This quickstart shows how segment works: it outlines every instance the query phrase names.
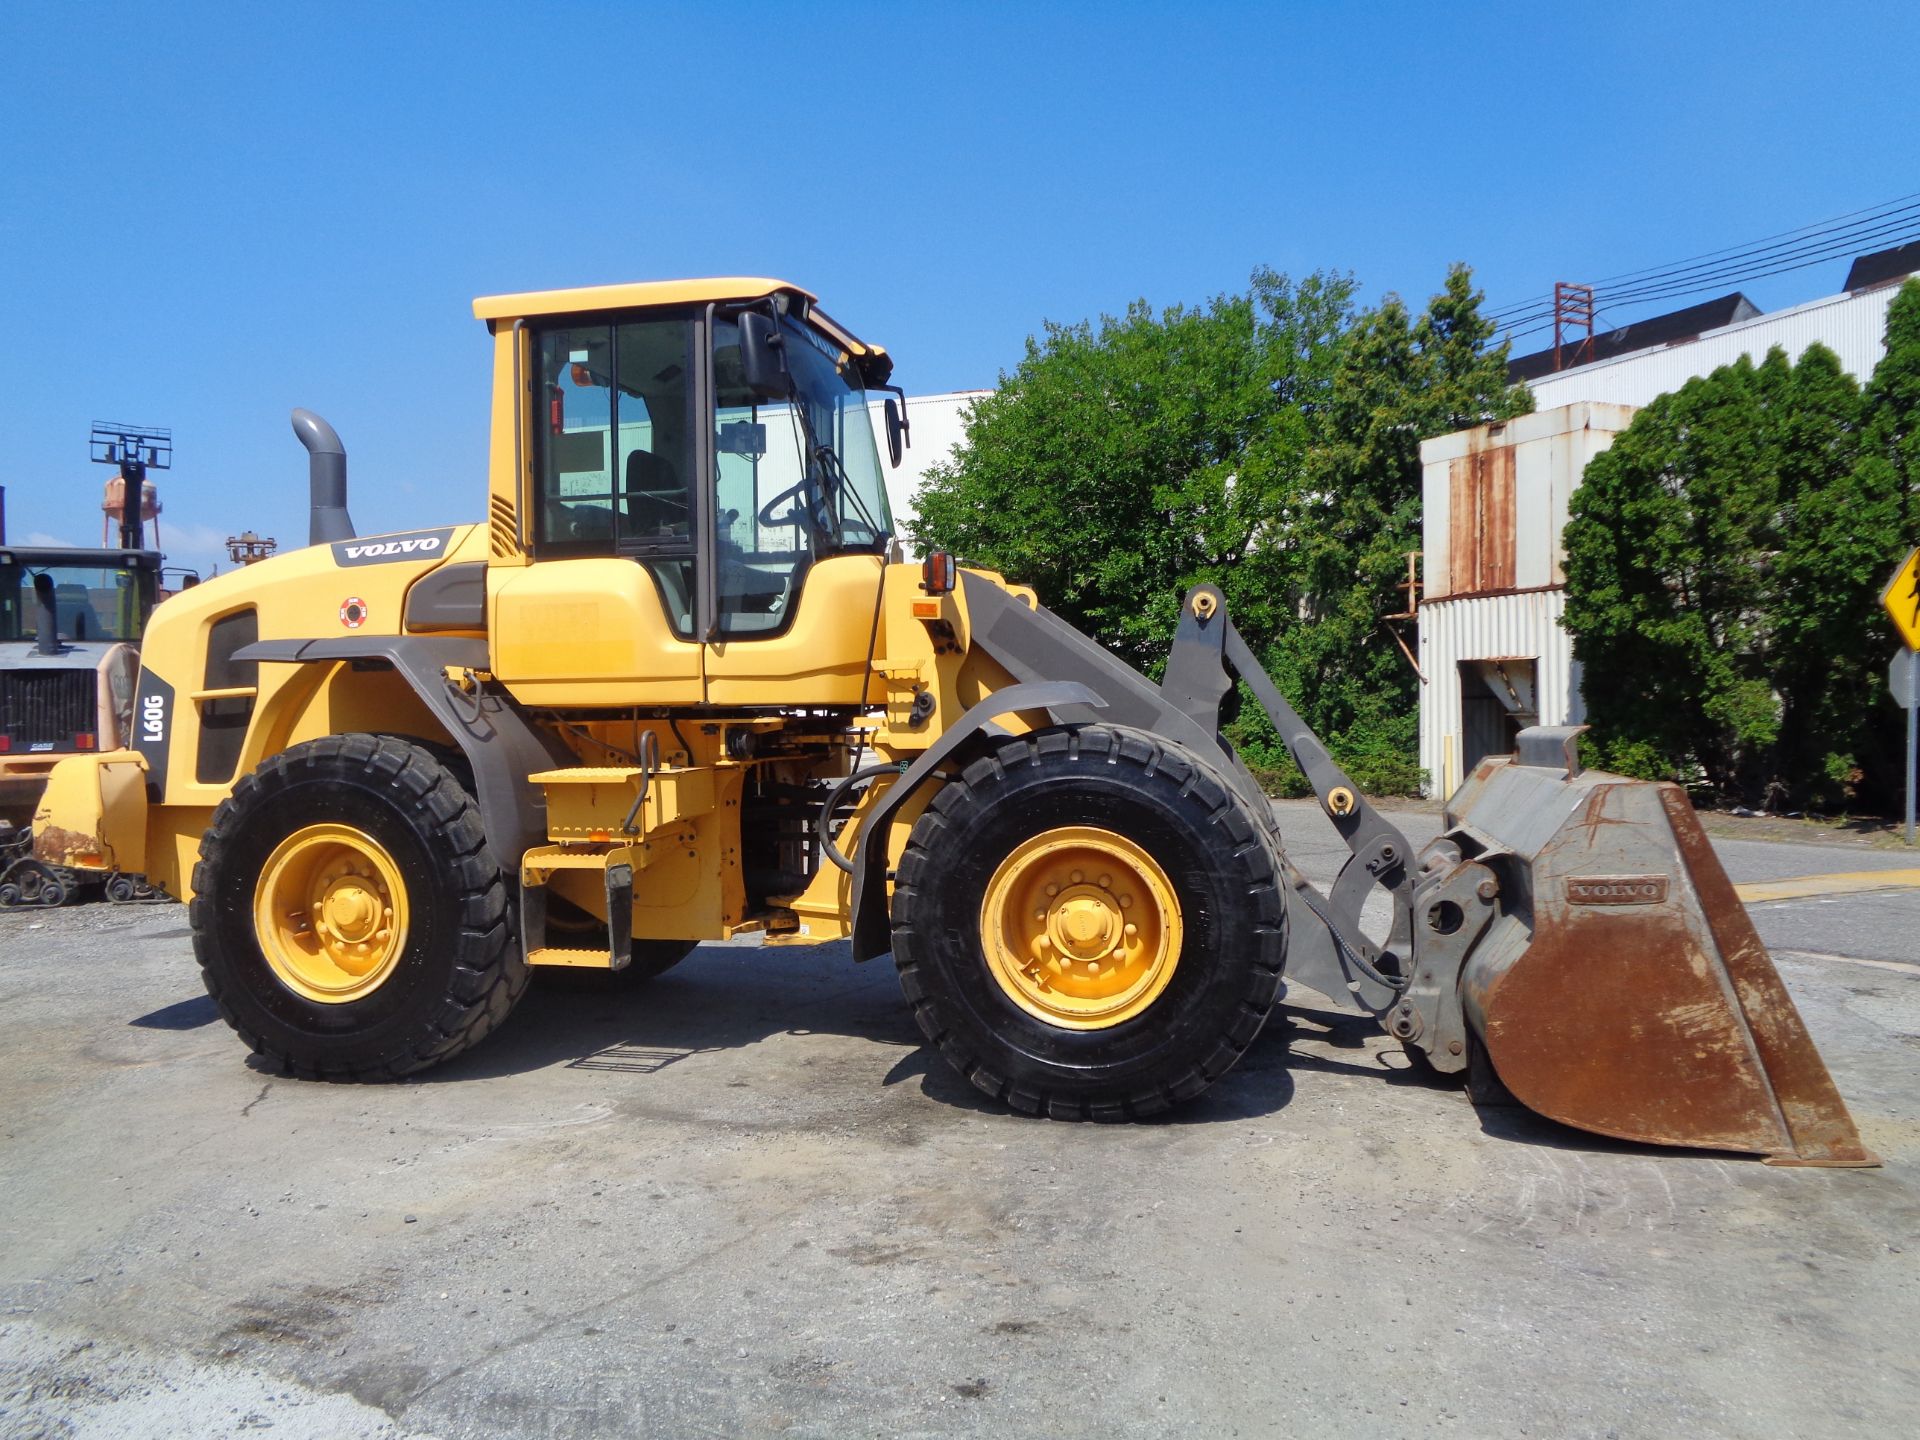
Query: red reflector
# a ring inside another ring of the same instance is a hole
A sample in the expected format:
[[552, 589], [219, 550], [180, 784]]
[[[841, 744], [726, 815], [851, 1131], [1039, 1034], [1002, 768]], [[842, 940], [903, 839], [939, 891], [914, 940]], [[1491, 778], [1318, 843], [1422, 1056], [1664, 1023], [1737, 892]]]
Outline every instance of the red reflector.
[[0, 754], [10, 753], [12, 745], [12, 740], [10, 736], [0, 735]]
[[564, 432], [564, 393], [558, 385], [549, 387], [550, 405], [550, 432], [556, 436]]
[[91, 751], [96, 749], [97, 743], [96, 736], [92, 733], [83, 733], [75, 734], [75, 743], [78, 749], [84, 751]]

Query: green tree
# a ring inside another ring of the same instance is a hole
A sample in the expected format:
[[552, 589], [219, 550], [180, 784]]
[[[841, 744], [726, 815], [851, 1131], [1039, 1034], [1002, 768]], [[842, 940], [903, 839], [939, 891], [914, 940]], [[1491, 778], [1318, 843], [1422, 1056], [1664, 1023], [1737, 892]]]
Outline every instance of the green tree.
[[1791, 386], [1786, 356], [1775, 350], [1759, 368], [1744, 357], [1651, 402], [1588, 468], [1572, 499], [1564, 538], [1568, 599], [1564, 625], [1572, 633], [1598, 756], [1606, 767], [1643, 777], [1690, 777], [1696, 766], [1717, 789], [1755, 793], [1780, 725], [1767, 664], [1766, 573], [1778, 544], [1779, 496], [1777, 445], [1768, 407]]
[[1392, 294], [1350, 330], [1307, 465], [1306, 482], [1281, 564], [1288, 571], [1288, 605], [1272, 628], [1264, 660], [1307, 719], [1335, 750], [1375, 778], [1390, 779], [1395, 756], [1406, 773], [1393, 788], [1412, 788], [1418, 729], [1418, 680], [1382, 626], [1381, 617], [1405, 609], [1406, 554], [1420, 548], [1422, 473], [1418, 445], [1423, 439], [1531, 411], [1530, 393], [1507, 382], [1507, 347], [1490, 345], [1496, 326], [1478, 311], [1482, 300], [1465, 265], [1454, 265], [1443, 288], [1416, 317]]
[[962, 448], [952, 464], [933, 467], [917, 498], [913, 537], [922, 547], [946, 549], [1036, 586], [1046, 604], [1144, 669], [1163, 659], [1184, 590], [1204, 577], [1222, 585], [1236, 613], [1271, 614], [1271, 577], [1246, 564], [1295, 503], [1317, 404], [1325, 401], [1351, 314], [1351, 279], [1319, 272], [1298, 283], [1261, 269], [1247, 294], [1221, 295], [1202, 307], [1175, 306], [1155, 314], [1144, 300], [1097, 324], [1046, 325], [1043, 338], [1030, 338], [1022, 362], [968, 415]]
[[1889, 806], [1899, 795], [1902, 754], [1898, 711], [1882, 700], [1880, 675], [1893, 638], [1877, 602], [1890, 567], [1920, 536], [1920, 282], [1908, 281], [1889, 309], [1886, 352], [1864, 393], [1825, 346], [1810, 346], [1796, 366], [1776, 349], [1757, 368], [1743, 360], [1654, 400], [1586, 471], [1565, 535], [1568, 611], [1599, 763], [1632, 774], [1701, 779], [1727, 796], [1764, 804]]
[[1766, 604], [1773, 626], [1772, 678], [1781, 700], [1781, 729], [1772, 767], [1770, 799], [1827, 806], [1847, 803], [1864, 777], [1858, 762], [1867, 742], [1874, 671], [1883, 660], [1881, 637], [1867, 620], [1887, 561], [1884, 539], [1890, 518], [1884, 499], [1871, 494], [1859, 465], [1861, 389], [1828, 348], [1815, 344], [1801, 356], [1776, 424], [1781, 537]]
[[1920, 540], [1920, 280], [1908, 279], [1894, 297], [1887, 315], [1884, 353], [1866, 387], [1855, 483], [1858, 568], [1850, 572], [1859, 609], [1854, 612], [1857, 634], [1865, 643], [1873, 671], [1856, 700], [1865, 717], [1858, 753], [1862, 800], [1890, 814], [1904, 794], [1905, 752], [1903, 713], [1887, 699], [1880, 673], [1898, 641], [1880, 605], [1878, 595], [1894, 565]]
[[1889, 307], [1885, 333], [1885, 352], [1866, 388], [1862, 443], [1863, 487], [1890, 504], [1892, 516], [1904, 543], [1920, 543], [1920, 279], [1907, 279]]
[[[1493, 333], [1465, 267], [1454, 267], [1443, 290], [1416, 316], [1391, 295], [1376, 309], [1356, 315], [1350, 277], [1321, 272], [1296, 283], [1265, 268], [1255, 272], [1248, 292], [1156, 312], [1143, 300], [1096, 325], [1049, 325], [997, 390], [974, 407], [954, 462], [934, 469], [918, 496], [913, 538], [1036, 585], [1045, 603], [1151, 675], [1159, 673], [1185, 588], [1203, 579], [1222, 586], [1240, 628], [1307, 719], [1370, 788], [1415, 787], [1416, 681], [1379, 618], [1404, 607], [1405, 553], [1419, 547], [1420, 439], [1530, 409], [1526, 390], [1506, 385], [1504, 348], [1486, 349]], [[1255, 762], [1281, 759], [1258, 707], [1243, 707], [1235, 729]]]

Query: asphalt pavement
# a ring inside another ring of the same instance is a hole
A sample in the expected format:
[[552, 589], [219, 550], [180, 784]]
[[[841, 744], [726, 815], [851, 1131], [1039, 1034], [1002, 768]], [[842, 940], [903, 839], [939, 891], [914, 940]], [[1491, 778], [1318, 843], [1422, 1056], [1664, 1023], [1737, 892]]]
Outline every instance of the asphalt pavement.
[[[1420, 1077], [1370, 1027], [1297, 994], [1226, 1081], [1170, 1121], [1114, 1127], [1030, 1121], [994, 1109], [922, 1047], [886, 961], [856, 966], [843, 945], [773, 952], [748, 943], [708, 946], [652, 986], [614, 997], [538, 985], [506, 1027], [473, 1053], [409, 1084], [352, 1087], [285, 1080], [253, 1064], [201, 994], [179, 906], [0, 913], [0, 1177], [0, 1433], [9, 1436], [1067, 1436], [1905, 1436], [1920, 1398], [1920, 890], [1903, 888], [1755, 903], [1752, 913], [1883, 1170], [1821, 1171], [1612, 1143], [1512, 1111], [1476, 1112], [1458, 1091]], [[1736, 883], [1913, 867], [1912, 856], [1810, 845], [1716, 841]], [[1296, 861], [1324, 882], [1345, 852], [1310, 806], [1280, 807]], [[1407, 811], [1401, 823], [1421, 840], [1438, 817]]]

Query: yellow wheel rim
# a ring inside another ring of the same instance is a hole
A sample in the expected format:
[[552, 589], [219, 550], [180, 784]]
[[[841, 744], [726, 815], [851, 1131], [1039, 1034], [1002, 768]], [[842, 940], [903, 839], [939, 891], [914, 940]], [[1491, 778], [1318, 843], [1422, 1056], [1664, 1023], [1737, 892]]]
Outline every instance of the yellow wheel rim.
[[346, 1003], [366, 997], [390, 977], [405, 947], [409, 918], [406, 890], [395, 861], [379, 842], [362, 831], [340, 824], [316, 824], [299, 829], [279, 844], [265, 862], [256, 885], [254, 905], [255, 930], [265, 959], [283, 984], [305, 998], [324, 1003]]
[[1143, 1013], [1166, 988], [1177, 966], [1183, 935], [1178, 899], [1164, 871], [1146, 851], [1124, 836], [1092, 826], [1068, 826], [1048, 830], [1022, 843], [1000, 864], [988, 884], [980, 915], [983, 947], [992, 976], [1015, 1004], [1043, 1021], [1063, 1028], [1089, 1030], [1116, 1026]]

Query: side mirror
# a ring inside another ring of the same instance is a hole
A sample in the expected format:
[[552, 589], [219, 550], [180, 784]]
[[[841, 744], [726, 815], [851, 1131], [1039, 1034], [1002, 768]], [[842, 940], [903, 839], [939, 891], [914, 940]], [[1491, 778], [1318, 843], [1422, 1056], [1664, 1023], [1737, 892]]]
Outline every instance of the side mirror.
[[790, 383], [784, 349], [784, 339], [775, 320], [763, 311], [748, 310], [739, 316], [740, 352], [744, 383], [757, 400], [784, 401], [790, 397]]
[[887, 445], [891, 468], [897, 468], [901, 464], [904, 450], [910, 442], [908, 426], [905, 419], [903, 402], [890, 397], [885, 400], [884, 409]]

